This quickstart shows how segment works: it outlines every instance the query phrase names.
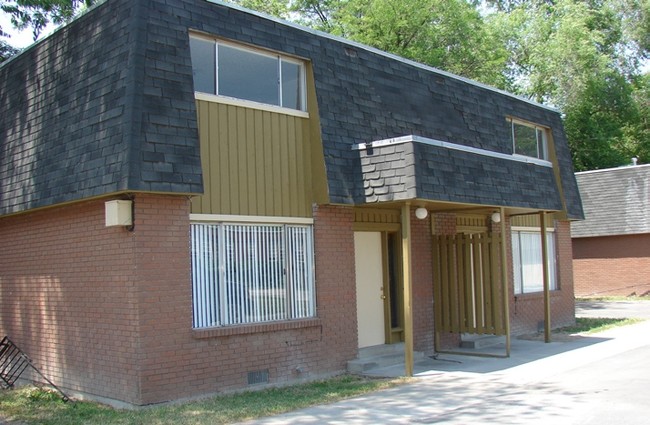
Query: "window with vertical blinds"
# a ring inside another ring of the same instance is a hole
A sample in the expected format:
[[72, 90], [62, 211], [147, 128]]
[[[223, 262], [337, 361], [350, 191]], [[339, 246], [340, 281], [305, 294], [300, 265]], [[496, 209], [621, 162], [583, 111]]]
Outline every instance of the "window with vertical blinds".
[[[543, 291], [543, 280], [541, 231], [523, 230], [512, 229], [512, 247], [514, 274], [514, 285], [516, 294], [520, 294]], [[556, 261], [555, 236], [553, 230], [547, 233], [548, 266], [550, 290], [557, 290], [557, 276]]]
[[267, 224], [192, 223], [191, 229], [193, 316], [193, 328], [207, 328], [307, 318], [315, 316], [315, 300], [312, 227], [308, 225]]

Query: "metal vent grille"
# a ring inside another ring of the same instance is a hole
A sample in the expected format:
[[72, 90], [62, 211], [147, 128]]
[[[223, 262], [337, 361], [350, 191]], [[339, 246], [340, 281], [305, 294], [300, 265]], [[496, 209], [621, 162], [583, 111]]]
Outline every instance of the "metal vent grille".
[[269, 382], [269, 373], [268, 369], [264, 370], [254, 371], [248, 372], [248, 385], [251, 385], [264, 384]]

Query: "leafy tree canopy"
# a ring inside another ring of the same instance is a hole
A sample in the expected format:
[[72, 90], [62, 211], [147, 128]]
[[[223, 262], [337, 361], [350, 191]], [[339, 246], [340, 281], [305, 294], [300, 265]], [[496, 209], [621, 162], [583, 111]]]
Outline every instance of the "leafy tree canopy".
[[0, 1], [0, 10], [10, 15], [13, 26], [18, 29], [22, 29], [31, 28], [33, 35], [33, 39], [37, 40], [43, 29], [50, 23], [57, 25], [69, 21], [83, 8], [88, 7], [97, 2], [97, 0], [16, 0], [14, 1]]

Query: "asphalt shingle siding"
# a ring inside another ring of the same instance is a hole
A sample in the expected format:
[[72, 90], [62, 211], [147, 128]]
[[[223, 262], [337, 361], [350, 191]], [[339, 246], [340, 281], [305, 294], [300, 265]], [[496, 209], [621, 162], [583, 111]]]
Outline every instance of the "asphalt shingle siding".
[[650, 165], [643, 165], [576, 173], [577, 180], [583, 201], [586, 220], [572, 223], [571, 227], [572, 237], [591, 237], [650, 233]]
[[128, 111], [125, 97], [127, 84], [129, 52], [125, 39], [128, 34], [127, 26], [132, 9], [128, 6], [114, 13], [105, 8], [97, 11], [97, 16], [84, 16], [72, 25], [36, 45], [0, 68], [0, 213], [4, 214], [118, 190], [127, 184], [123, 164], [128, 160], [129, 148], [124, 136], [124, 119]]
[[[141, 191], [202, 193], [202, 183], [195, 107], [192, 89], [191, 65], [188, 57], [178, 64], [172, 42], [186, 38], [186, 30], [167, 39], [165, 44], [157, 45], [146, 23], [149, 11], [145, 3], [107, 1], [0, 67], [0, 215], [118, 192]], [[187, 41], [179, 47], [187, 49]]]
[[519, 162], [415, 142], [407, 142], [397, 144], [360, 150], [365, 202], [369, 203], [411, 199], [415, 198], [474, 204], [534, 208], [549, 210], [559, 210], [563, 207], [559, 194], [555, 187], [555, 179], [552, 168], [529, 163]]
[[[413, 135], [511, 154], [510, 128], [505, 116], [510, 115], [552, 128], [562, 175], [560, 180], [570, 218], [583, 216], [559, 113], [520, 99], [477, 85], [366, 48], [252, 14], [231, 7], [202, 0], [109, 0], [23, 55], [0, 68], [1, 110], [12, 110], [12, 117], [0, 117], [0, 129], [3, 140], [0, 163], [3, 182], [0, 214], [120, 190], [141, 190], [186, 193], [202, 193], [199, 147], [188, 35], [190, 29], [304, 58], [313, 64], [324, 154], [331, 203], [367, 203], [359, 151], [351, 149], [354, 144], [407, 135]], [[502, 202], [507, 205], [526, 204], [541, 209], [550, 203], [541, 201], [538, 193], [502, 191]], [[36, 92], [40, 104], [57, 104], [61, 110], [26, 114], [32, 107], [20, 90]], [[418, 190], [427, 196], [439, 196], [426, 172], [420, 169]], [[18, 174], [10, 162], [23, 145], [34, 149], [21, 164], [26, 172]], [[514, 184], [530, 177], [530, 173], [520, 174], [519, 165], [500, 163], [502, 173], [512, 175]], [[544, 176], [541, 194], [558, 191], [556, 183]], [[25, 129], [49, 122], [48, 131]], [[458, 163], [462, 175], [471, 175], [472, 169]], [[17, 76], [22, 68], [31, 68], [31, 75]], [[44, 79], [55, 92], [42, 91]], [[450, 195], [450, 200], [460, 201], [468, 197]], [[69, 65], [64, 72], [58, 64], [63, 61]], [[17, 79], [21, 84], [9, 84], [9, 79]], [[58, 156], [44, 153], [59, 150]], [[80, 37], [68, 37], [77, 30]], [[88, 27], [93, 35], [88, 41]]]
[[416, 143], [415, 148], [417, 192], [418, 198], [486, 205], [506, 206], [550, 210], [562, 210], [562, 205], [555, 183], [555, 179], [552, 168], [529, 163], [513, 161]]
[[412, 199], [417, 197], [413, 146], [412, 142], [376, 148], [364, 149], [358, 152], [361, 158], [362, 173], [364, 184], [364, 200], [369, 203], [395, 201], [393, 200]]

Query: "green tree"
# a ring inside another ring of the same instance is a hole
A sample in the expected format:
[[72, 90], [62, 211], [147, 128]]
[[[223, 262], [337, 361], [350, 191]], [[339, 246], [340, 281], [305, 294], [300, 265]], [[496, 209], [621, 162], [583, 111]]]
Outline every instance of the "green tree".
[[11, 16], [12, 24], [18, 29], [22, 29], [31, 28], [34, 40], [37, 40], [42, 31], [50, 22], [56, 25], [66, 22], [73, 18], [79, 11], [90, 6], [99, 0], [16, 0], [14, 1], [0, 1], [0, 9]]
[[485, 2], [492, 7], [488, 22], [499, 27], [506, 40], [510, 56], [507, 72], [516, 92], [540, 102], [556, 106], [564, 112], [567, 135], [572, 152], [576, 169], [583, 170], [610, 167], [629, 163], [631, 156], [637, 156], [644, 162], [647, 157], [642, 147], [648, 145], [647, 119], [648, 107], [643, 102], [643, 89], [647, 93], [647, 85], [641, 84], [640, 67], [647, 55], [647, 33], [640, 29], [648, 23], [648, 0], [598, 0], [506, 1]]
[[330, 1], [303, 0], [296, 3], [296, 8], [310, 25], [389, 52], [454, 73], [501, 87], [506, 85], [503, 72], [508, 55], [498, 33], [486, 24], [477, 9], [464, 0], [366, 0]]
[[8, 59], [18, 53], [19, 50], [13, 47], [6, 42], [2, 40], [0, 40], [0, 63]]
[[637, 110], [631, 96], [632, 87], [624, 78], [614, 73], [605, 79], [594, 79], [587, 82], [584, 92], [578, 99], [566, 107], [565, 129], [573, 157], [574, 168], [579, 171], [614, 167], [628, 162], [635, 153], [625, 146], [627, 141], [624, 134], [624, 127], [633, 123], [637, 117]]
[[289, 19], [289, 3], [285, 0], [228, 0], [232, 3], [237, 4], [243, 7], [265, 13], [269, 15], [285, 19]]
[[628, 120], [623, 127], [623, 136], [622, 147], [628, 155], [637, 157], [641, 163], [650, 164], [650, 74], [646, 73], [636, 78], [632, 81], [632, 90], [631, 95], [634, 117]]
[[301, 24], [323, 31], [333, 33], [339, 35], [343, 35], [338, 24], [338, 15], [345, 5], [346, 1], [336, 0], [294, 0], [291, 4], [291, 10], [298, 15], [296, 19]]

